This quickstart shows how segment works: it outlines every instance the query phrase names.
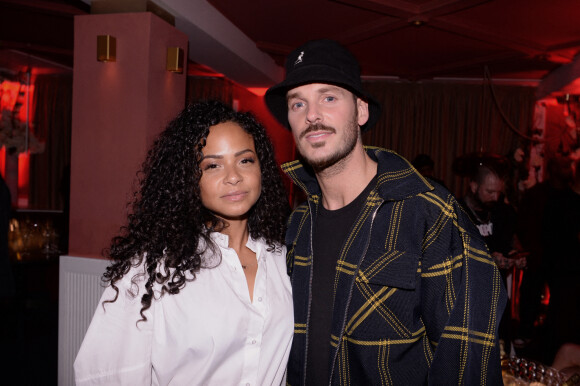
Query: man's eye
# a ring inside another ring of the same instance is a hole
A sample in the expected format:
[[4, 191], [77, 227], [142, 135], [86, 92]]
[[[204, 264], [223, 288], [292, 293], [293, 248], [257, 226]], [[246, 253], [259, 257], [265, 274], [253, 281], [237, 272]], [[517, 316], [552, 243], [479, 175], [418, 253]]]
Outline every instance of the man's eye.
[[298, 109], [304, 106], [304, 103], [302, 102], [296, 102], [291, 104], [292, 109]]
[[324, 98], [326, 99], [325, 100], [329, 102], [335, 101], [337, 99], [333, 96], [328, 96]]

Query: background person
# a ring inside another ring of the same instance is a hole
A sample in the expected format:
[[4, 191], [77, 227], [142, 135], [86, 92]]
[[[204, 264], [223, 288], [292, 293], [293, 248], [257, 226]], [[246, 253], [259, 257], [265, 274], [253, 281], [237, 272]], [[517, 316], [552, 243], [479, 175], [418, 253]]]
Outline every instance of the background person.
[[1, 174], [0, 177], [0, 301], [9, 303], [15, 294], [15, 284], [9, 256], [9, 225], [12, 214], [11, 196], [9, 188]]
[[[544, 180], [524, 192], [518, 210], [518, 228], [517, 235], [524, 249], [530, 253], [527, 259], [527, 264], [521, 285], [520, 312], [519, 341], [524, 345], [532, 343], [542, 326], [544, 309], [541, 303], [547, 283], [547, 269], [544, 250], [544, 235], [545, 231], [543, 223], [546, 213], [546, 203], [558, 203], [570, 196], [570, 185], [573, 179], [572, 161], [569, 157], [561, 155], [551, 155], [546, 162], [546, 172]], [[552, 358], [543, 356], [542, 360], [550, 362]]]
[[467, 194], [459, 201], [484, 239], [494, 261], [500, 270], [505, 285], [510, 293], [510, 300], [501, 317], [499, 332], [506, 354], [516, 354], [512, 350], [512, 341], [514, 337], [515, 328], [513, 319], [514, 315], [511, 308], [513, 300], [512, 291], [514, 284], [513, 266], [522, 269], [526, 267], [526, 258], [518, 243], [516, 235], [517, 223], [517, 214], [514, 208], [504, 201], [505, 180], [491, 165], [483, 163], [474, 169], [475, 173], [471, 177]]
[[273, 149], [263, 127], [249, 114], [236, 112], [219, 102], [200, 102], [186, 108], [158, 138], [147, 156], [127, 226], [113, 240], [109, 254], [113, 261], [102, 278], [108, 283], [74, 364], [77, 385], [91, 384], [178, 385], [283, 384], [293, 331], [291, 290], [285, 263], [285, 248], [282, 243], [288, 204], [274, 157]]
[[515, 239], [517, 226], [517, 215], [515, 209], [510, 205], [504, 202], [505, 181], [491, 166], [481, 165], [476, 170], [475, 174], [471, 176], [467, 194], [462, 198], [460, 202], [484, 238], [494, 260], [500, 269], [508, 270], [515, 264], [523, 268], [526, 262], [525, 256], [514, 259], [510, 258], [517, 252], [517, 240]]
[[580, 176], [580, 161], [576, 161], [572, 170], [572, 182], [560, 194], [551, 196], [547, 199], [542, 220], [542, 240], [543, 244], [542, 269], [549, 287], [550, 295], [546, 318], [542, 336], [542, 351], [545, 363], [549, 363], [561, 345], [568, 343], [580, 344]]

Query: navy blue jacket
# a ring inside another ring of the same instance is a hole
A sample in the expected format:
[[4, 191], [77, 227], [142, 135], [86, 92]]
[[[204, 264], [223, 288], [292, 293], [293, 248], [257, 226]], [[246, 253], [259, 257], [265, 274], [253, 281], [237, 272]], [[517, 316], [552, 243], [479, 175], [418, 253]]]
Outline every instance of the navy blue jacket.
[[[506, 301], [506, 293], [498, 270], [477, 230], [455, 199], [444, 187], [431, 185], [404, 159], [391, 151], [378, 148], [366, 147], [368, 155], [378, 163], [377, 184], [368, 197], [347, 239], [342, 241], [343, 246], [336, 265], [334, 288], [333, 320], [330, 341], [330, 384], [337, 385], [412, 385], [433, 384], [502, 385], [497, 329]], [[295, 183], [305, 191], [309, 200], [296, 209], [290, 217], [286, 241], [288, 252], [287, 259], [293, 287], [295, 323], [295, 334], [288, 367], [288, 385], [304, 385], [311, 297], [312, 266], [316, 259], [312, 256], [311, 233], [321, 199], [321, 191], [313, 172], [297, 160], [283, 165], [283, 169]]]

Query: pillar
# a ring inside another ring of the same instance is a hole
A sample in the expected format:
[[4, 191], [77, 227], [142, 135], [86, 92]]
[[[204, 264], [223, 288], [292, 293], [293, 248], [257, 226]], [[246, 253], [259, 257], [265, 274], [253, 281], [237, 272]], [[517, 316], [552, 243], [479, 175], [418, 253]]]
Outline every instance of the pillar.
[[[150, 12], [85, 15], [75, 17], [71, 170], [69, 255], [84, 257], [101, 257], [103, 249], [108, 247], [112, 238], [125, 223], [128, 211], [127, 205], [136, 186], [136, 175], [146, 155], [148, 149], [159, 132], [183, 109], [185, 102], [186, 71], [175, 73], [166, 70], [167, 47], [181, 47], [187, 59], [187, 36], [165, 21]], [[97, 62], [97, 35], [110, 35], [116, 38], [116, 62]]]

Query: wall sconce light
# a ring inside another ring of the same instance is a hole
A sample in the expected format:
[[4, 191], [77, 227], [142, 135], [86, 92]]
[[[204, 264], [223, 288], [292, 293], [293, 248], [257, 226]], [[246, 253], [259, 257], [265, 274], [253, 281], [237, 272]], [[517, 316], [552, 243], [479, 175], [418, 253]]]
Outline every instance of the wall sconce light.
[[112, 36], [108, 35], [97, 35], [97, 60], [103, 62], [116, 62], [116, 38]]
[[181, 48], [177, 47], [169, 47], [167, 50], [166, 70], [172, 72], [179, 73], [183, 73], [184, 52]]

